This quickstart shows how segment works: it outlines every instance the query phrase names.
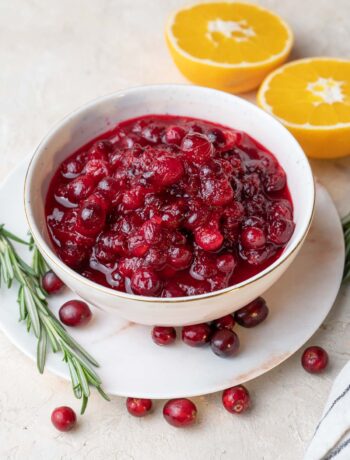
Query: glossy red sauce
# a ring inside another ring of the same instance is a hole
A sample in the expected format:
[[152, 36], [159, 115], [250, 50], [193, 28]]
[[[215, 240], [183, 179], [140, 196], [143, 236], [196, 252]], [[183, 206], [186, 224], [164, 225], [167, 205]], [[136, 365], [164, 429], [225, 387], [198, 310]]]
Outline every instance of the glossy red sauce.
[[171, 297], [201, 294], [224, 288], [247, 279], [263, 270], [279, 257], [294, 232], [293, 208], [285, 173], [273, 154], [245, 133], [206, 121], [174, 116], [153, 115], [125, 121], [72, 153], [58, 168], [51, 182], [46, 201], [47, 224], [55, 250], [66, 264], [90, 280], [117, 290], [143, 295]]

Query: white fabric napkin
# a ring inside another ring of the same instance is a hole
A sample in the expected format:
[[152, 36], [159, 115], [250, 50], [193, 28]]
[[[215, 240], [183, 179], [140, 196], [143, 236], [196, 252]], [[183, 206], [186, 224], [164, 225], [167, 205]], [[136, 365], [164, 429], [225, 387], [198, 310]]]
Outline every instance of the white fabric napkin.
[[304, 460], [350, 460], [350, 362], [348, 362], [337, 377], [332, 387], [330, 394], [320, 421], [316, 428], [315, 433], [307, 449]]

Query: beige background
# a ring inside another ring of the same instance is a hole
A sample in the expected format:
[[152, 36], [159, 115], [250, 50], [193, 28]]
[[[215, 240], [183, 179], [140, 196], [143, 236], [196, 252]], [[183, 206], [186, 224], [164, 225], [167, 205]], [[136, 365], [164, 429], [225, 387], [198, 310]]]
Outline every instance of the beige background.
[[[221, 406], [219, 394], [195, 399], [200, 413], [198, 425], [190, 430], [176, 431], [163, 422], [160, 403], [156, 404], [157, 409], [153, 415], [143, 420], [133, 419], [125, 412], [123, 398], [114, 398], [110, 404], [93, 395], [86, 417], [79, 419], [79, 428], [73, 433], [61, 434], [53, 429], [50, 422], [50, 411], [58, 405], [66, 404], [80, 410], [68, 383], [48, 373], [40, 377], [34, 363], [24, 356], [0, 332], [0, 459], [78, 459], [99, 460], [180, 459], [299, 460], [316, 424], [333, 379], [350, 355], [350, 290], [342, 288], [337, 302], [321, 330], [313, 337], [312, 342], [326, 347], [331, 357], [331, 367], [325, 375], [316, 377], [305, 373], [299, 365], [299, 353], [273, 371], [249, 384], [255, 407], [244, 417], [229, 416]], [[30, 154], [51, 125], [76, 107], [93, 98], [122, 88], [140, 84], [184, 81], [170, 59], [163, 40], [164, 23], [169, 11], [184, 4], [183, 0], [54, 0], [0, 0], [0, 180], [26, 156]], [[293, 57], [317, 55], [350, 57], [350, 35], [349, 30], [350, 4], [349, 0], [266, 0], [258, 3], [272, 8], [290, 23], [297, 37]], [[331, 162], [312, 162], [314, 171], [329, 189], [342, 215], [350, 209], [350, 158]]]

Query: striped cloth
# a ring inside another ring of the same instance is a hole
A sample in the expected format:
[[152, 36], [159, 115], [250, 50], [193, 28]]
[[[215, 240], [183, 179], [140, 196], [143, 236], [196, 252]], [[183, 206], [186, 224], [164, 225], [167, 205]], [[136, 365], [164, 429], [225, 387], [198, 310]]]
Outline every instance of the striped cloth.
[[307, 449], [304, 460], [350, 460], [350, 361], [342, 370], [336, 379], [333, 385], [321, 419], [317, 426], [313, 437]]

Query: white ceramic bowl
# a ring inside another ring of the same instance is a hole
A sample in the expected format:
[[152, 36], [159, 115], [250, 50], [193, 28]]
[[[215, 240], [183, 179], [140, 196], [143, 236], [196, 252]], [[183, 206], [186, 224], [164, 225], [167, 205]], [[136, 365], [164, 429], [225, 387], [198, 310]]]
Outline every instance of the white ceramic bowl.
[[[291, 263], [300, 249], [309, 229], [313, 214], [315, 195], [314, 181], [308, 160], [294, 137], [277, 121], [262, 110], [242, 99], [220, 91], [188, 85], [159, 85], [139, 87], [122, 91], [94, 100], [66, 117], [51, 130], [38, 147], [29, 166], [26, 179], [24, 199], [27, 218], [34, 240], [48, 263], [66, 285], [83, 298], [104, 310], [108, 310], [134, 322], [151, 325], [183, 325], [209, 321], [234, 311], [260, 295], [274, 284]], [[182, 298], [154, 298], [133, 295], [112, 290], [88, 280], [66, 266], [56, 255], [52, 248], [45, 221], [44, 203], [49, 183], [59, 164], [70, 154], [88, 141], [108, 130], [121, 121], [147, 114], [168, 114], [195, 117], [233, 127], [246, 132], [272, 151], [286, 172], [294, 207], [295, 232], [280, 258], [264, 270], [246, 281], [212, 293]]]

